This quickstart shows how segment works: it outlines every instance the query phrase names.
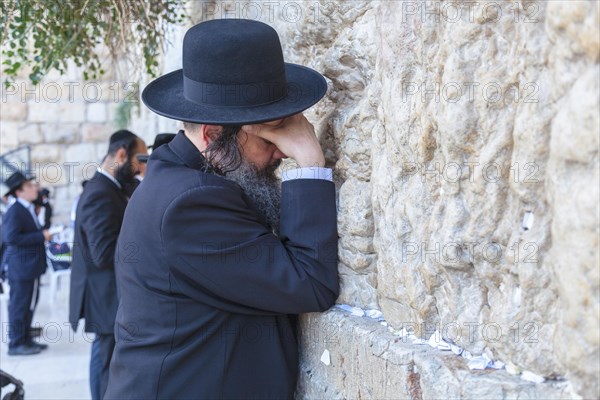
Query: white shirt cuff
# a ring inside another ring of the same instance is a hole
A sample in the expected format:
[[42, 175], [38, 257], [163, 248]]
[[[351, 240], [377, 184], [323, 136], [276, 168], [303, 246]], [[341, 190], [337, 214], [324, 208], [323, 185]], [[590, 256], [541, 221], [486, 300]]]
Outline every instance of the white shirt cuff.
[[316, 167], [305, 167], [303, 168], [284, 170], [282, 173], [282, 182], [295, 179], [316, 179], [332, 181], [333, 179], [332, 172], [332, 168]]

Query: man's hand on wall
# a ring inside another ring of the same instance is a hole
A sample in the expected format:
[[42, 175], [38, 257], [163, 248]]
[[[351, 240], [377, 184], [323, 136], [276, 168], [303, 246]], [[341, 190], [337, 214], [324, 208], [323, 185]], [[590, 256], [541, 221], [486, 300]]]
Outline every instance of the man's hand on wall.
[[324, 167], [325, 163], [323, 152], [314, 131], [313, 125], [301, 113], [283, 119], [260, 124], [242, 126], [242, 128], [246, 133], [258, 136], [276, 145], [279, 150], [297, 162], [300, 167]]

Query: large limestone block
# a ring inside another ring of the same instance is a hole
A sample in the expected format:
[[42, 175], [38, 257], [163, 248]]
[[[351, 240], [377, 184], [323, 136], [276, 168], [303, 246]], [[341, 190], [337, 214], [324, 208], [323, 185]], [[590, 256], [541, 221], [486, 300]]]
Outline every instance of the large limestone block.
[[3, 121], [24, 121], [27, 117], [27, 104], [12, 96], [5, 95], [2, 99], [2, 103], [0, 109], [0, 116]]
[[97, 102], [93, 103], [87, 104], [86, 109], [86, 120], [90, 122], [107, 122], [107, 105], [102, 102]]
[[34, 124], [25, 122], [5, 121], [3, 120], [0, 124], [1, 139], [3, 143], [3, 146], [10, 147], [15, 147], [18, 145], [34, 144], [41, 143], [45, 140], [40, 128], [39, 124]]
[[45, 123], [50, 122], [60, 122], [60, 113], [59, 111], [60, 107], [60, 103], [48, 103], [36, 100], [36, 101], [28, 101], [29, 114], [28, 119], [32, 122], [41, 122]]
[[96, 145], [92, 143], [84, 143], [67, 146], [64, 155], [65, 163], [67, 166], [69, 177], [69, 182], [79, 182], [91, 179], [100, 165], [100, 159]]
[[86, 143], [95, 142], [108, 142], [109, 138], [112, 133], [111, 127], [105, 124], [97, 123], [86, 123], [82, 125], [81, 130], [81, 134], [82, 142]]
[[60, 121], [64, 123], [68, 123], [72, 122], [75, 123], [79, 123], [85, 121], [85, 104], [80, 102], [66, 103], [68, 102], [61, 102], [59, 109]]
[[20, 125], [18, 129], [18, 134], [19, 144], [39, 144], [44, 142], [44, 137], [43, 133], [40, 128], [40, 124], [32, 123]]
[[12, 121], [8, 121], [0, 120], [0, 147], [2, 153], [13, 149], [18, 146], [18, 128], [20, 125], [20, 123]]
[[45, 141], [47, 143], [71, 144], [78, 142], [79, 138], [79, 128], [78, 124], [68, 123], [49, 123], [48, 122], [40, 124], [40, 128], [44, 135]]
[[598, 379], [600, 372], [599, 357], [600, 339], [598, 335], [598, 327], [600, 323], [600, 288], [598, 242], [599, 232], [598, 199], [600, 195], [599, 185], [598, 136], [600, 129], [599, 117], [595, 109], [600, 102], [600, 77], [597, 68], [591, 68], [580, 76], [563, 102], [563, 106], [553, 120], [552, 127], [548, 180], [554, 217], [551, 224], [553, 242], [549, 252], [550, 265], [557, 283], [559, 299], [558, 308], [559, 327], [554, 335], [553, 346], [561, 362], [567, 369], [567, 375], [573, 382], [575, 388], [585, 397], [594, 397], [600, 390]]
[[392, 335], [386, 328], [370, 318], [350, 316], [348, 313], [333, 309], [323, 314], [307, 314], [302, 316], [301, 355], [297, 397], [303, 399], [360, 399], [431, 399], [454, 398], [477, 399], [521, 398], [536, 399], [567, 399], [575, 396], [569, 385], [562, 382], [551, 382], [536, 384], [521, 379], [501, 370], [474, 371], [469, 369], [465, 359], [448, 351], [442, 351], [426, 345], [414, 345], [409, 339]]
[[62, 150], [59, 146], [50, 144], [43, 144], [32, 147], [31, 158], [33, 163], [49, 163], [53, 162], [58, 163], [62, 161]]
[[[369, 308], [377, 304], [395, 326], [411, 325], [424, 337], [441, 328], [448, 338], [477, 354], [482, 353], [548, 377], [567, 376], [579, 390], [598, 391], [594, 385], [588, 385], [595, 370], [586, 372], [575, 360], [587, 352], [587, 361], [598, 360], [597, 327], [597, 287], [590, 283], [573, 296], [568, 293], [597, 277], [597, 229], [597, 212], [589, 207], [598, 190], [593, 171], [597, 170], [598, 126], [597, 117], [598, 7], [596, 2], [502, 2], [456, 3], [408, 2], [318, 2], [304, 8], [294, 23], [279, 17], [270, 22], [278, 29], [288, 60], [316, 67], [326, 75], [330, 88], [325, 100], [312, 110], [324, 146], [336, 156], [335, 173], [340, 185], [339, 202], [341, 301]], [[569, 279], [559, 278], [558, 271], [568, 259], [577, 265]], [[465, 395], [462, 391], [438, 393], [428, 384], [422, 390], [430, 397]], [[585, 321], [586, 334], [564, 329], [575, 321]], [[574, 228], [573, 222], [586, 219], [590, 226]], [[483, 396], [494, 397], [502, 392], [491, 392]], [[319, 383], [328, 380], [312, 374]], [[316, 8], [321, 19], [312, 18]], [[570, 203], [561, 199], [571, 193]]]

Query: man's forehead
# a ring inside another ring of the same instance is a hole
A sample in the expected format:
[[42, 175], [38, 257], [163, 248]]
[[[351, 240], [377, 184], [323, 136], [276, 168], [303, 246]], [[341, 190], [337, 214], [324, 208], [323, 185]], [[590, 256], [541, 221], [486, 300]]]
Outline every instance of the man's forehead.
[[147, 148], [146, 143], [142, 140], [144, 139], [139, 138], [137, 139], [136, 140], [136, 147], [138, 150], [142, 149], [142, 148], [147, 150]]

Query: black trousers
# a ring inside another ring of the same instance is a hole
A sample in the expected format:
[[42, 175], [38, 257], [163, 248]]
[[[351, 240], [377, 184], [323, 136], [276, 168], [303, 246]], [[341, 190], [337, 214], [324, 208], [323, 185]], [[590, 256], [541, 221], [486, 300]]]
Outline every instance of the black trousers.
[[10, 294], [8, 307], [9, 317], [9, 347], [14, 347], [29, 343], [32, 339], [29, 332], [31, 325], [34, 310], [39, 298], [39, 279], [33, 280], [10, 280]]
[[113, 334], [98, 334], [95, 339], [92, 345], [92, 350], [90, 362], [90, 388], [92, 396], [92, 400], [99, 400], [103, 399], [108, 385], [109, 372], [110, 364], [115, 345], [115, 338]]

